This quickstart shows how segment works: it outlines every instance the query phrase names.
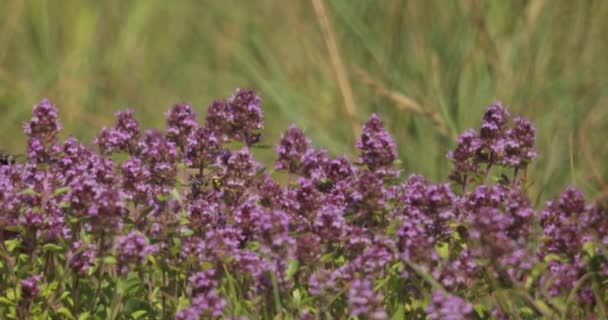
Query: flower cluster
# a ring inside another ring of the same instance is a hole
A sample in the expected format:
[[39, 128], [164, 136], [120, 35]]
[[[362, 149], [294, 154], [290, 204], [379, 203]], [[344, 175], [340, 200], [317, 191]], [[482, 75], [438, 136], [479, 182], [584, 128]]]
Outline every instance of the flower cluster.
[[434, 320], [460, 320], [473, 319], [473, 308], [471, 304], [456, 296], [449, 294], [442, 293], [441, 291], [435, 290], [432, 295], [432, 300], [426, 309], [429, 319]]
[[[479, 130], [467, 129], [447, 157], [455, 164], [447, 182], [435, 182], [415, 173], [404, 179], [396, 165], [397, 147], [378, 116], [373, 114], [362, 128], [356, 160], [315, 147], [299, 128], [291, 124], [277, 143], [275, 165], [264, 166], [254, 156], [263, 128], [262, 100], [251, 90], [238, 89], [232, 97], [213, 101], [200, 124], [194, 107], [188, 104], [175, 104], [166, 114], [166, 130], [142, 130], [132, 110], [116, 113], [116, 124], [101, 130], [91, 148], [72, 137], [60, 142], [57, 108], [45, 100], [34, 107], [32, 119], [23, 126], [29, 139], [26, 162], [0, 165], [0, 306], [0, 318], [84, 318], [136, 318], [144, 316], [166, 319], [352, 318], [378, 319], [427, 317], [431, 319], [507, 318], [506, 309], [516, 318], [600, 316], [606, 302], [603, 294], [608, 276], [608, 201], [586, 202], [581, 192], [571, 187], [538, 210], [527, 196], [522, 173], [535, 157], [535, 130], [528, 120], [511, 116], [500, 102], [490, 105], [482, 118]], [[561, 308], [560, 303], [573, 298], [577, 302]], [[547, 300], [539, 308], [538, 299]]]
[[448, 157], [454, 164], [454, 168], [450, 174], [450, 178], [456, 183], [466, 186], [467, 182], [481, 177], [486, 178], [492, 166], [501, 166], [507, 168], [513, 168], [515, 172], [513, 179], [517, 179], [517, 171], [525, 168], [537, 155], [534, 147], [536, 134], [535, 129], [528, 120], [518, 117], [511, 120], [510, 115], [501, 102], [496, 102], [488, 107], [483, 117], [480, 130], [476, 131], [472, 129], [467, 130], [458, 137], [458, 145], [456, 149], [448, 153]]

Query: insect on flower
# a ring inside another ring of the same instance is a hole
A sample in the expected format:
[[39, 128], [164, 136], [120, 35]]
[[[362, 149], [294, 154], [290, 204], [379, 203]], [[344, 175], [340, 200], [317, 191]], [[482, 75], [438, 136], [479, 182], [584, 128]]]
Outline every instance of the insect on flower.
[[0, 151], [0, 166], [8, 165], [12, 165], [16, 163], [17, 158], [19, 158], [23, 156], [21, 155], [14, 155], [9, 153], [3, 152], [5, 151]]

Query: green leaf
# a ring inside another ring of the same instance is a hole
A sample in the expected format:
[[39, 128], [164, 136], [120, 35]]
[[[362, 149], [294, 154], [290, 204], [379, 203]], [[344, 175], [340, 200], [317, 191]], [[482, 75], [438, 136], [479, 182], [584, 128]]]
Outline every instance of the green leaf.
[[272, 146], [271, 145], [263, 144], [255, 144], [251, 146], [251, 148], [256, 149], [272, 149]]
[[10, 306], [14, 305], [14, 302], [9, 299], [5, 297], [0, 297], [0, 303]]
[[157, 265], [158, 267], [158, 264], [154, 256], [153, 255], [149, 255], [148, 254], [147, 259], [152, 265], [156, 267]]
[[182, 202], [180, 193], [179, 192], [177, 188], [173, 188], [170, 192], [170, 193], [173, 197], [175, 199], [179, 202], [181, 203]]
[[57, 189], [53, 192], [53, 197], [58, 196], [68, 192], [71, 189], [67, 186], [65, 186]]
[[295, 305], [296, 307], [300, 306], [300, 305], [302, 301], [302, 295], [299, 290], [299, 289], [296, 288], [292, 293], [292, 301]]
[[[146, 301], [139, 299], [133, 298], [126, 300], [125, 305], [124, 312], [132, 316], [136, 319], [139, 317], [141, 317], [146, 314], [153, 312], [153, 307]], [[143, 311], [145, 313], [140, 313]], [[137, 317], [134, 315], [137, 314]]]
[[63, 251], [63, 247], [52, 243], [48, 243], [48, 244], [43, 245], [42, 249], [44, 250], [42, 251], [59, 252]]
[[71, 292], [67, 291], [64, 291], [59, 298], [60, 301], [63, 301], [66, 297], [70, 296]]
[[116, 258], [113, 256], [107, 256], [103, 258], [104, 263], [108, 265], [115, 265], [117, 262]]
[[67, 307], [61, 307], [56, 311], [58, 315], [61, 315], [65, 317], [66, 318], [70, 319], [74, 319], [74, 317], [70, 311]]
[[562, 259], [556, 254], [550, 253], [552, 254], [548, 254], [544, 257], [544, 261], [547, 262], [555, 260], [555, 261], [559, 261]]
[[26, 232], [25, 231], [24, 227], [21, 225], [10, 225], [5, 227], [5, 230], [13, 232], [22, 233]]
[[23, 190], [21, 194], [24, 195], [38, 195], [38, 193], [31, 188], [29, 188], [24, 190]]
[[299, 266], [299, 261], [297, 260], [289, 260], [288, 263], [288, 265], [285, 276], [285, 280], [287, 281], [291, 280], [297, 271]]
[[7, 248], [9, 252], [13, 252], [16, 248], [20, 247], [21, 243], [21, 241], [17, 239], [11, 239], [13, 240], [8, 240], [4, 241], [5, 245]]
[[90, 314], [89, 312], [85, 312], [85, 313], [80, 314], [78, 318], [78, 320], [86, 320], [90, 318]]
[[10, 300], [15, 300], [16, 296], [15, 291], [15, 289], [8, 289], [7, 292], [6, 297]]
[[588, 241], [583, 244], [583, 249], [590, 257], [594, 257], [595, 255], [595, 247], [593, 242], [592, 241]]
[[132, 317], [135, 319], [137, 319], [147, 314], [147, 311], [145, 310], [138, 310], [140, 311], [136, 311], [131, 314], [131, 318]]
[[320, 260], [323, 263], [330, 262], [334, 260], [334, 254], [333, 252], [329, 252], [329, 253], [323, 255]]
[[443, 242], [438, 244], [437, 244], [435, 248], [437, 253], [441, 258], [446, 259], [449, 257], [449, 245], [447, 242]]
[[398, 303], [396, 310], [397, 309], [393, 314], [391, 318], [393, 320], [405, 320], [405, 307], [400, 307]]
[[186, 228], [182, 230], [182, 235], [185, 235], [183, 236], [189, 237], [193, 235], [194, 233], [194, 231], [188, 228]]

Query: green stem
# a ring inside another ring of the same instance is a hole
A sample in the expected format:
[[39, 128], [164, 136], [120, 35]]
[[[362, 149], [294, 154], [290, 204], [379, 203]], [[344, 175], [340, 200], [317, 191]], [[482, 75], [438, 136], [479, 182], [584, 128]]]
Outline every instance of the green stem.
[[282, 308], [281, 303], [280, 295], [279, 291], [277, 278], [275, 273], [273, 271], [271, 274], [271, 278], [273, 290], [273, 295], [275, 307], [275, 311], [277, 315], [279, 314]]
[[167, 318], [166, 309], [167, 309], [166, 302], [166, 297], [164, 293], [164, 291], [167, 287], [167, 285], [166, 281], [167, 281], [166, 271], [163, 267], [162, 272], [162, 282], [161, 293], [162, 307], [161, 316], [162, 314], [162, 319], [166, 319]]
[[552, 310], [548, 310], [537, 303], [531, 295], [527, 292], [520, 290], [515, 291], [526, 300], [535, 310], [538, 314], [542, 315], [546, 318], [548, 319], [552, 319], [555, 315], [550, 311]]
[[100, 244], [98, 256], [102, 259], [96, 272], [98, 277], [96, 277], [98, 281], [94, 295], [90, 306], [91, 314], [94, 314], [101, 291], [103, 279], [104, 259], [104, 255], [103, 253], [105, 245], [105, 233], [106, 232], [102, 231], [100, 239]]
[[565, 303], [565, 306], [564, 311], [561, 317], [562, 320], [567, 320], [568, 318], [568, 314], [570, 305], [576, 294], [583, 286], [586, 281], [590, 279], [593, 275], [591, 272], [586, 274], [578, 280], [573, 288], [569, 294]]
[[421, 276], [423, 280], [433, 287], [433, 289], [439, 290], [443, 293], [447, 292], [445, 288], [438, 282], [429, 274], [425, 272], [419, 267], [413, 263], [408, 260], [403, 260], [405, 264], [419, 275]]
[[73, 295], [73, 299], [74, 303], [73, 308], [73, 314], [77, 314], [79, 313], [80, 305], [80, 284], [79, 277], [78, 275], [74, 275]]
[[519, 168], [517, 166], [514, 170], [512, 181], [512, 187], [513, 189], [516, 185], [517, 177], [519, 172]]
[[595, 297], [597, 301], [598, 311], [599, 311], [600, 319], [608, 319], [605, 301], [602, 295], [600, 286], [598, 282], [598, 278], [597, 274], [594, 274], [592, 282], [592, 289]]

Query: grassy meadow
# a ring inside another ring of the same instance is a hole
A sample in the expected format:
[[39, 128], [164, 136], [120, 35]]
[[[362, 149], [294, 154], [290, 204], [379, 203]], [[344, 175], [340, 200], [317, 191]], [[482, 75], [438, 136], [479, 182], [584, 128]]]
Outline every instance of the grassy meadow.
[[[608, 1], [531, 0], [527, 1], [355, 1], [341, 0], [315, 1], [99, 1], [2, 0], [0, 6], [4, 17], [0, 22], [0, 149], [23, 154], [25, 138], [20, 125], [29, 118], [32, 106], [45, 96], [59, 106], [64, 127], [63, 133], [89, 142], [102, 127], [111, 125], [114, 111], [132, 107], [145, 127], [163, 127], [165, 111], [177, 102], [189, 101], [202, 113], [213, 98], [230, 95], [237, 87], [253, 87], [263, 98], [266, 128], [265, 144], [276, 144], [281, 132], [292, 122], [301, 126], [316, 145], [325, 146], [334, 153], [354, 154], [355, 134], [370, 113], [377, 112], [397, 141], [399, 155], [406, 173], [419, 172], [433, 179], [444, 179], [450, 167], [445, 154], [453, 147], [455, 134], [478, 123], [487, 104], [501, 99], [513, 113], [526, 116], [537, 126], [539, 157], [528, 173], [533, 196], [539, 200], [554, 196], [565, 184], [573, 184], [592, 195], [608, 192], [608, 148], [605, 141], [608, 130], [608, 27]], [[270, 162], [275, 153], [265, 150], [259, 157]]]

